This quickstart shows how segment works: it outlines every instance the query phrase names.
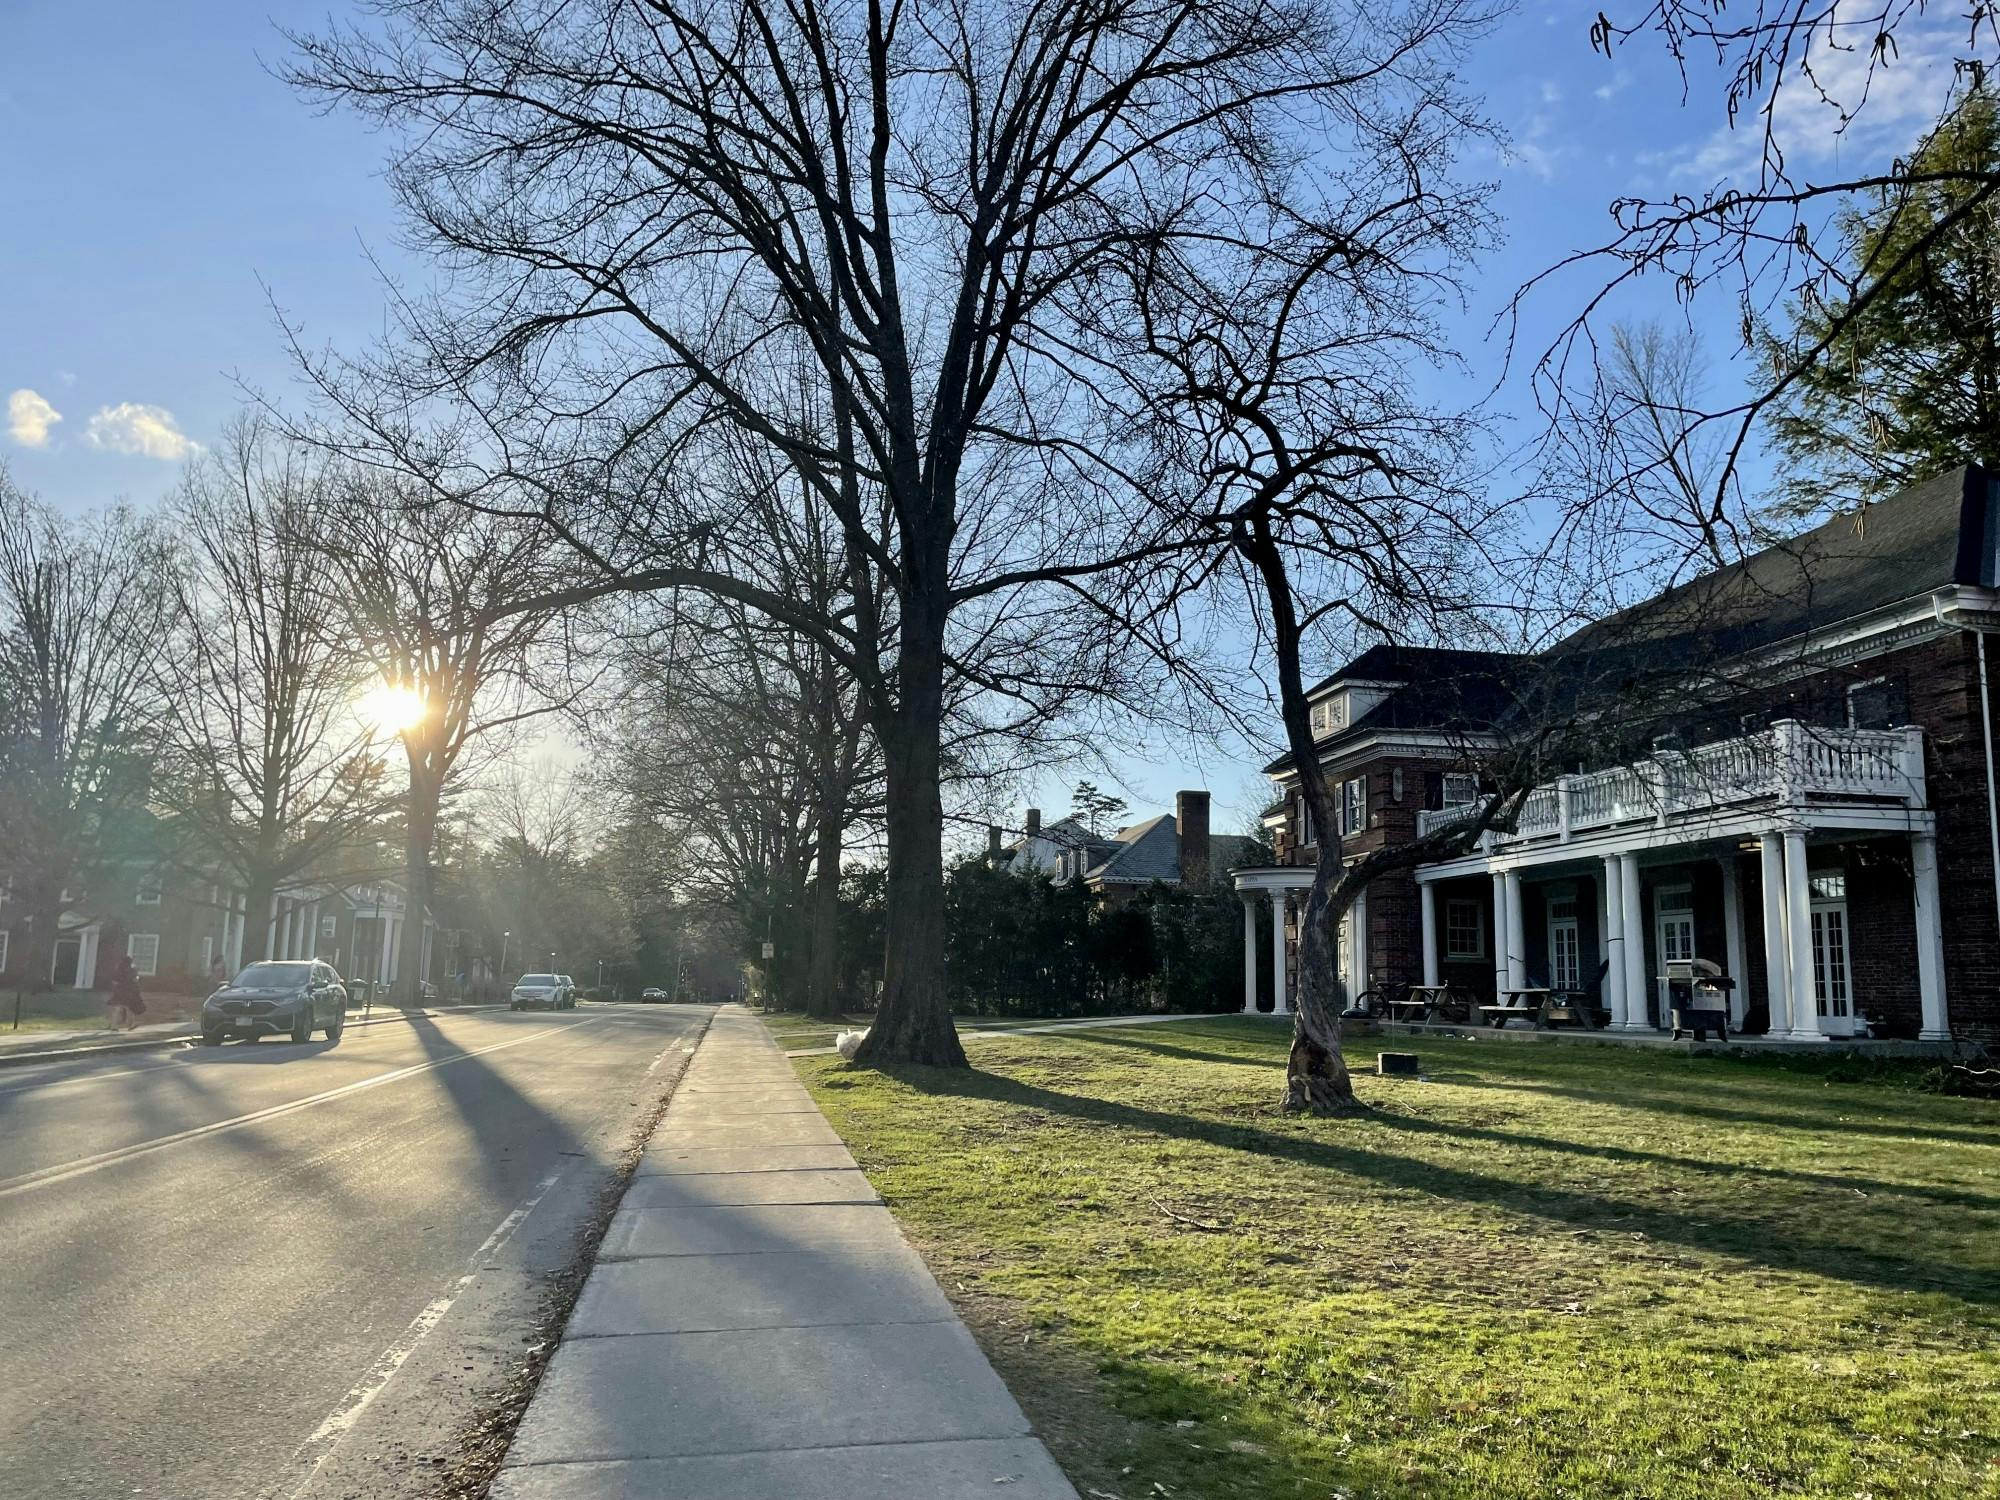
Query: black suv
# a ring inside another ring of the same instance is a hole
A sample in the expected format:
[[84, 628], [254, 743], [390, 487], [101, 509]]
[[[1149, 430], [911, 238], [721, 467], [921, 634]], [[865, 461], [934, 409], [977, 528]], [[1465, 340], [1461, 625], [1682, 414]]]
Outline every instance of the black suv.
[[201, 1039], [204, 1045], [219, 1045], [231, 1034], [250, 1041], [269, 1033], [287, 1033], [294, 1042], [307, 1042], [315, 1029], [322, 1029], [328, 1041], [337, 1041], [344, 1028], [347, 998], [343, 983], [330, 965], [314, 960], [264, 961], [247, 966], [227, 985], [213, 993], [203, 1004], [201, 1015]]

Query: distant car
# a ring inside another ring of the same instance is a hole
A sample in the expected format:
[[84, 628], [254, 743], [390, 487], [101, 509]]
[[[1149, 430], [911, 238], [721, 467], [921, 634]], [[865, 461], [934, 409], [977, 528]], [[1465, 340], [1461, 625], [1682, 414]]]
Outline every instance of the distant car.
[[563, 986], [563, 1009], [574, 1009], [578, 996], [578, 988], [572, 976], [565, 974], [560, 974], [556, 976]]
[[643, 990], [639, 997], [641, 1003], [667, 1003], [670, 999], [669, 993], [661, 989], [649, 987]]
[[567, 989], [558, 974], [524, 974], [513, 986], [510, 997], [510, 1010], [559, 1010], [569, 1008], [570, 1001]]
[[343, 1031], [348, 997], [343, 983], [330, 965], [312, 960], [257, 962], [246, 967], [231, 982], [213, 993], [203, 1004], [200, 1023], [202, 1045], [216, 1046], [232, 1035], [250, 1041], [266, 1034], [287, 1033], [294, 1042], [307, 1042], [315, 1029], [321, 1029], [329, 1042], [338, 1040]]

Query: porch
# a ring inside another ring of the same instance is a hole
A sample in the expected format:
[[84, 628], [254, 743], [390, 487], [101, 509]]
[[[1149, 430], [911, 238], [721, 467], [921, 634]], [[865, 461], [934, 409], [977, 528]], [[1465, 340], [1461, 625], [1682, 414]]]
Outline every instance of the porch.
[[[1786, 720], [1760, 733], [1555, 782], [1530, 794], [1514, 829], [1485, 834], [1476, 852], [1417, 871], [1423, 906], [1421, 969], [1426, 984], [1459, 977], [1453, 966], [1484, 961], [1496, 992], [1536, 984], [1591, 993], [1615, 1033], [1653, 1034], [1666, 1023], [1668, 965], [1706, 964], [1727, 984], [1731, 1031], [1802, 1042], [1886, 1035], [1933, 1042], [1948, 1038], [1934, 814], [1927, 808], [1921, 731], [1826, 730]], [[1447, 808], [1419, 820], [1425, 830], [1469, 814]]]

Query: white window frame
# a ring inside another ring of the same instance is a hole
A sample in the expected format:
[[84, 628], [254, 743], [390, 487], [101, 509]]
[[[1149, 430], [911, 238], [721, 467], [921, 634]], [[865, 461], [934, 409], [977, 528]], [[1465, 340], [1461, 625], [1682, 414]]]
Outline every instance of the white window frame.
[[1449, 808], [1473, 805], [1477, 802], [1479, 793], [1477, 776], [1473, 773], [1457, 772], [1446, 772], [1442, 774], [1441, 791], [1441, 807]]
[[[1445, 957], [1450, 960], [1467, 959], [1483, 959], [1487, 954], [1485, 911], [1478, 900], [1469, 898], [1448, 898], [1445, 904]], [[1467, 911], [1471, 914], [1470, 930], [1474, 937], [1474, 945], [1468, 948], [1460, 945], [1456, 940], [1462, 926], [1454, 919]]]
[[1884, 674], [1863, 681], [1851, 684], [1845, 690], [1846, 725], [1851, 729], [1858, 729], [1864, 727], [1858, 724], [1855, 708], [1855, 694], [1874, 688], [1886, 686], [1890, 679]]
[[[1810, 944], [1817, 1016], [1848, 1025], [1854, 1013], [1852, 933], [1844, 870], [1819, 870], [1809, 875], [1809, 893], [1813, 877], [1839, 876], [1838, 895], [1809, 895]], [[1838, 960], [1838, 973], [1833, 972], [1836, 956]]]
[[327, 914], [320, 917], [319, 934], [322, 941], [335, 939], [337, 937], [338, 923], [337, 914]]
[[[158, 972], [159, 954], [159, 935], [154, 933], [135, 933], [127, 934], [127, 957], [132, 959], [137, 973], [142, 977], [156, 976]], [[143, 941], [151, 941], [148, 959], [142, 964], [135, 947]]]
[[1341, 836], [1347, 837], [1364, 831], [1367, 826], [1367, 784], [1365, 776], [1346, 779], [1341, 786], [1340, 825]]
[[1310, 801], [1301, 789], [1299, 801], [1301, 817], [1300, 822], [1300, 836], [1299, 843], [1302, 848], [1316, 846], [1317, 838]]

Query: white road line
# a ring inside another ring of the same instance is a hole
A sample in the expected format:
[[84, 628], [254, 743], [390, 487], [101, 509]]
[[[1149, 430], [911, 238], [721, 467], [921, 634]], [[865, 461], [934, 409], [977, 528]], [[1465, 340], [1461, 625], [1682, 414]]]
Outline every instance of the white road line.
[[178, 1055], [173, 1059], [165, 1059], [138, 1067], [126, 1068], [107, 1073], [93, 1073], [66, 1079], [32, 1079], [19, 1083], [0, 1086], [0, 1095], [26, 1091], [46, 1091], [121, 1078], [176, 1065]]
[[314, 1095], [160, 1137], [0, 1181], [0, 1198], [58, 1183], [183, 1142], [239, 1128], [325, 1103], [471, 1058], [553, 1036], [590, 1020], [585, 1019], [457, 1054], [403, 1067]]
[[562, 1168], [544, 1177], [529, 1198], [509, 1213], [473, 1254], [470, 1269], [424, 1309], [293, 1455], [292, 1464], [306, 1466], [306, 1472], [289, 1499], [296, 1500], [304, 1494], [327, 1459], [373, 1401], [474, 1280], [486, 1261], [506, 1245], [518, 1228], [562, 1176]]

